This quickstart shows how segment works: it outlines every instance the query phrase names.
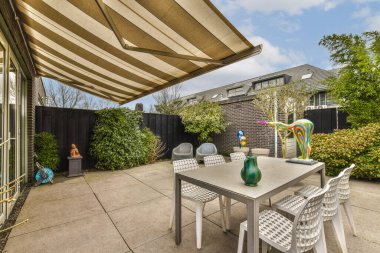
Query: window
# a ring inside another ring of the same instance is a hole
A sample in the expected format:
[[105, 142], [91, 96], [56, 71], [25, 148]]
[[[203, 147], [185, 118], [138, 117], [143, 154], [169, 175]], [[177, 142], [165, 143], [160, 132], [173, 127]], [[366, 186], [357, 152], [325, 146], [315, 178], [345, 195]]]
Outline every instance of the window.
[[215, 94], [210, 98], [214, 99], [218, 97], [219, 95], [220, 94]]
[[330, 94], [325, 92], [320, 92], [310, 97], [309, 102], [309, 106], [316, 106], [329, 105], [333, 105], [334, 103], [332, 99]]
[[195, 98], [190, 98], [186, 101], [190, 104], [194, 104], [197, 103], [197, 99]]
[[243, 87], [237, 87], [239, 88], [230, 89], [227, 91], [228, 95], [228, 97], [239, 96], [239, 95], [243, 95], [245, 94], [244, 91]]
[[270, 80], [262, 81], [254, 83], [253, 84], [255, 90], [258, 90], [270, 87], [274, 87], [284, 85], [285, 83], [285, 77], [281, 76], [283, 77], [275, 78]]

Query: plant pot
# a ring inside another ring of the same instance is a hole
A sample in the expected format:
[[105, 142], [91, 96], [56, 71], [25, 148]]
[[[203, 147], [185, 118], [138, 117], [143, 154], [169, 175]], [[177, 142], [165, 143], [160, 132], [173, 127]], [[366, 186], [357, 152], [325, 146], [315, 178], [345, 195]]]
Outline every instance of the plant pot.
[[249, 156], [245, 159], [244, 164], [244, 166], [241, 171], [241, 177], [246, 185], [249, 186], [257, 186], [257, 184], [261, 179], [262, 175], [260, 169], [258, 168], [257, 161], [257, 157], [255, 156]]
[[242, 148], [238, 147], [233, 147], [233, 151], [236, 152], [242, 152], [247, 156], [249, 152], [249, 147], [240, 147]]

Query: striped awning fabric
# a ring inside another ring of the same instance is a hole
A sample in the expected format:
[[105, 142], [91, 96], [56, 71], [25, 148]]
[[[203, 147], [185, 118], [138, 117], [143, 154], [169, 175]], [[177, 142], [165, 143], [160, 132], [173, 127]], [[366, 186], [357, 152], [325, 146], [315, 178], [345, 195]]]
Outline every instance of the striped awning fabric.
[[262, 46], [254, 46], [232, 26], [229, 22], [213, 5], [209, 0], [75, 0], [16, 0], [18, 11], [37, 72], [41, 76], [52, 78], [97, 96], [123, 104], [156, 91], [259, 53]]

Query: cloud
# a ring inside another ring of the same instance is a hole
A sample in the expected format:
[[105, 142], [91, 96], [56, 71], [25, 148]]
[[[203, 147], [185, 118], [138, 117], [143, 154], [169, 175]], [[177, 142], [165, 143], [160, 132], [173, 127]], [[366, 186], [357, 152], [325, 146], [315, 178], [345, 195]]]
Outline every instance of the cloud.
[[[373, 12], [372, 9], [367, 6], [360, 9], [353, 13], [352, 17], [354, 18], [361, 19], [363, 20], [367, 30], [370, 31], [380, 31], [380, 12]], [[359, 0], [362, 1], [366, 1], [364, 0]], [[369, 1], [371, 0], [366, 0]], [[358, 0], [354, 0], [356, 1]]]
[[365, 18], [369, 16], [371, 12], [370, 8], [368, 6], [363, 8], [362, 8], [354, 12], [353, 15], [354, 18]]
[[[256, 11], [261, 12], [266, 14], [270, 14], [274, 12], [284, 12], [290, 15], [299, 15], [303, 13], [303, 12], [312, 8], [320, 8], [326, 11], [334, 8], [338, 5], [344, 2], [344, 0], [264, 0], [228, 0], [218, 1], [214, 0], [213, 2], [224, 12], [225, 11], [231, 13], [231, 12], [239, 10], [238, 6], [239, 6], [248, 11]], [[229, 9], [226, 8], [229, 7]]]
[[368, 26], [368, 29], [371, 31], [380, 31], [380, 12], [372, 16], [366, 18], [365, 20]]
[[291, 21], [290, 19], [286, 18], [286, 16], [282, 14], [278, 15], [276, 15], [276, 16], [273, 20], [273, 25], [282, 31], [288, 33], [292, 33], [299, 30], [301, 27], [298, 21]]

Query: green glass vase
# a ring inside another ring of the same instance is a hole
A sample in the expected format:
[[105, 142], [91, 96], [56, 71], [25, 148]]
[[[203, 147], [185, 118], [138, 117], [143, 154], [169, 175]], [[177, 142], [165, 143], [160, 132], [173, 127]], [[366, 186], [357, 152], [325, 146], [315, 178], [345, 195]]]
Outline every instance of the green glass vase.
[[262, 174], [261, 173], [260, 169], [258, 168], [257, 161], [257, 157], [255, 156], [249, 156], [245, 159], [244, 164], [244, 166], [241, 171], [241, 177], [247, 186], [257, 186], [257, 184], [261, 179]]

